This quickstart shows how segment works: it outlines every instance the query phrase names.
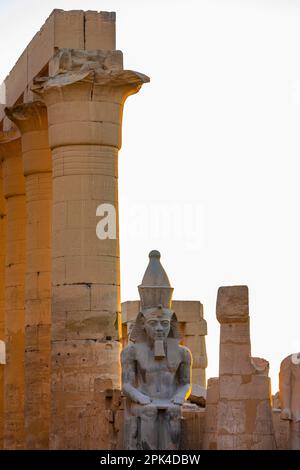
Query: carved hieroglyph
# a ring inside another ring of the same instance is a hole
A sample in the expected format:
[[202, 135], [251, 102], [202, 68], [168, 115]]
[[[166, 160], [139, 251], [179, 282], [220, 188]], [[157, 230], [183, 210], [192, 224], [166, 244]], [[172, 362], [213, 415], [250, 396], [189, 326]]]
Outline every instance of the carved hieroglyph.
[[171, 308], [172, 290], [167, 276], [161, 265], [159, 252], [153, 250], [149, 255], [150, 261], [139, 289], [141, 300], [141, 309], [131, 333], [132, 342], [122, 351], [122, 382], [123, 392], [127, 397], [125, 413], [125, 448], [150, 450], [161, 449], [178, 449], [180, 444], [181, 424], [181, 406], [190, 393], [191, 389], [190, 381], [191, 357], [190, 351], [185, 347], [179, 345], [179, 335], [176, 314]]

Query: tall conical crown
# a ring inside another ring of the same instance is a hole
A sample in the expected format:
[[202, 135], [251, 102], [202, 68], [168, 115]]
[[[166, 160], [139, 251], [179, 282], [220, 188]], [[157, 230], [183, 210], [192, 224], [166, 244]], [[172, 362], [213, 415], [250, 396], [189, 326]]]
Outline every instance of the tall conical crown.
[[141, 309], [152, 308], [160, 305], [164, 308], [171, 308], [173, 289], [170, 284], [168, 277], [160, 262], [161, 254], [156, 250], [154, 250], [149, 253], [149, 263], [143, 278], [142, 283], [138, 288], [141, 301]]

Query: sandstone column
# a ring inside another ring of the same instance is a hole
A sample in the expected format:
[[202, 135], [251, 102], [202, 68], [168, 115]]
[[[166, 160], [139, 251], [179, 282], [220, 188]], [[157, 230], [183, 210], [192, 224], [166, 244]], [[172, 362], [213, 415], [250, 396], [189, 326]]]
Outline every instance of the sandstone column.
[[[6, 228], [6, 212], [4, 195], [3, 190], [2, 162], [0, 160], [0, 342], [4, 342], [0, 344], [0, 348], [4, 346], [5, 340], [5, 311], [4, 307], [5, 295], [5, 254], [6, 242], [5, 238]], [[0, 449], [3, 449], [4, 418], [4, 392], [4, 363], [5, 357], [2, 361], [0, 356]]]
[[268, 374], [269, 363], [263, 359], [251, 358], [248, 292], [247, 286], [235, 286], [231, 287], [221, 287], [218, 292], [217, 305], [217, 318], [221, 325], [220, 339], [219, 390], [219, 397], [217, 417], [217, 449], [259, 449], [263, 450], [274, 449], [275, 443], [271, 412], [271, 389]]
[[[42, 96], [48, 108], [49, 130], [49, 143], [52, 150], [53, 172], [53, 227], [52, 278], [53, 292], [52, 315], [52, 402], [51, 447], [55, 449], [64, 448], [84, 448], [89, 447], [82, 437], [79, 424], [93, 398], [95, 380], [102, 380], [112, 388], [120, 388], [120, 292], [118, 222], [118, 151], [121, 146], [121, 129], [123, 105], [127, 96], [137, 92], [148, 78], [141, 74], [123, 70], [121, 51], [86, 51], [70, 49], [62, 49], [57, 52], [49, 67], [51, 77], [37, 80], [33, 90]], [[107, 230], [111, 238], [99, 239], [96, 234], [96, 226], [100, 219], [95, 217], [97, 209], [102, 203], [97, 215], [109, 215]]]
[[51, 243], [52, 211], [52, 170], [51, 153], [48, 141], [48, 132], [47, 109], [41, 102], [33, 102], [6, 109], [6, 114], [18, 127], [21, 133], [23, 165], [25, 179], [27, 218], [25, 296], [25, 421], [26, 449], [48, 449], [49, 441], [50, 397], [50, 352], [51, 318]]
[[0, 151], [3, 162], [3, 177], [4, 195], [6, 199], [7, 216], [6, 229], [5, 293], [5, 333], [7, 353], [4, 378], [4, 449], [24, 449], [24, 289], [25, 267], [26, 210], [24, 181], [21, 151], [21, 140], [12, 131], [12, 135], [0, 136]]

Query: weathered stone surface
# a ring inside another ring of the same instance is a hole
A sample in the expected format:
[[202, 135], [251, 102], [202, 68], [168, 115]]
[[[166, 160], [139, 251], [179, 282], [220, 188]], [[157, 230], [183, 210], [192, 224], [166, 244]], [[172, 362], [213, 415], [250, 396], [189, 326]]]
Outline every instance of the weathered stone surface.
[[[49, 445], [50, 397], [50, 341], [51, 319], [51, 246], [52, 210], [52, 195], [51, 154], [48, 141], [48, 131], [47, 110], [43, 103], [35, 101], [30, 103], [14, 106], [5, 110], [8, 117], [15, 123], [21, 134], [23, 170], [25, 178], [26, 208], [27, 219], [26, 226], [26, 263], [25, 286], [25, 380], [25, 425], [26, 433], [25, 440], [27, 449], [47, 449]], [[46, 289], [39, 290], [37, 281], [35, 293], [32, 289], [32, 278], [38, 279], [40, 275], [43, 276], [44, 287], [47, 280]]]
[[207, 394], [206, 401], [207, 405], [212, 404], [217, 404], [219, 400], [220, 396], [220, 392], [219, 387], [220, 387], [219, 382], [219, 378], [209, 378], [207, 384]]
[[202, 407], [205, 407], [206, 401], [206, 397], [207, 393], [206, 388], [199, 386], [201, 385], [193, 384], [191, 393], [189, 397], [189, 401], [192, 403], [194, 403]]
[[116, 16], [114, 12], [106, 12], [87, 11], [85, 14], [85, 49], [90, 50], [100, 49], [111, 50], [115, 49], [116, 45], [115, 32], [115, 16]]
[[24, 178], [23, 174], [21, 150], [21, 142], [16, 133], [0, 135], [0, 156], [3, 161], [3, 193], [6, 200], [6, 243], [5, 266], [5, 299], [5, 336], [7, 353], [4, 378], [4, 433], [3, 440], [5, 449], [23, 449], [25, 444], [24, 409], [24, 296], [25, 270], [25, 243], [26, 215]]
[[248, 286], [232, 286], [230, 287], [220, 287], [218, 291], [217, 303], [217, 307], [216, 312], [218, 321], [221, 323], [236, 323], [243, 322], [247, 321], [249, 316], [248, 295]]
[[300, 450], [300, 353], [295, 353], [287, 357], [281, 362], [279, 378], [279, 391], [282, 410], [281, 413], [281, 420], [289, 420], [289, 430], [288, 449]]
[[[6, 207], [3, 189], [2, 162], [0, 162], [0, 339], [2, 346], [2, 348], [5, 347], [5, 265], [6, 243]], [[3, 449], [4, 425], [4, 396], [3, 392], [4, 388], [4, 364], [6, 359], [4, 356], [0, 364], [0, 449]]]
[[[217, 449], [274, 449], [276, 445], [271, 410], [271, 388], [268, 376], [269, 364], [265, 359], [251, 357], [251, 349], [249, 327], [248, 296], [248, 290], [246, 286], [221, 287], [218, 292], [217, 309], [217, 317], [221, 325], [220, 343], [219, 384], [219, 400], [217, 404]], [[206, 445], [210, 445], [207, 437]]]
[[201, 321], [187, 322], [185, 324], [185, 329], [184, 331], [186, 336], [203, 336], [207, 335], [207, 322], [203, 319], [199, 320]]
[[[108, 50], [115, 50], [115, 14], [110, 12], [82, 11], [66, 11], [55, 9], [48, 18], [40, 30], [30, 42], [5, 80], [6, 90], [6, 102], [8, 106], [14, 105], [24, 92], [26, 102], [32, 100], [33, 96], [30, 91], [30, 87], [34, 78], [47, 68], [49, 62], [57, 48], [67, 48], [87, 50], [95, 50], [99, 49]], [[4, 117], [0, 114], [0, 120]]]
[[220, 386], [220, 398], [225, 399], [241, 399], [245, 400], [250, 399], [256, 399], [261, 400], [265, 399], [270, 396], [270, 378], [263, 376], [250, 374], [248, 375], [222, 375], [219, 382]]
[[205, 410], [201, 408], [194, 410], [188, 410], [183, 407], [182, 414], [182, 436], [180, 448], [182, 450], [190, 450], [188, 449], [197, 450], [201, 450], [203, 447], [203, 439], [205, 428]]
[[288, 450], [289, 448], [289, 432], [290, 424], [288, 420], [282, 420], [280, 417], [281, 410], [279, 409], [273, 409], [272, 412], [273, 426], [275, 435], [276, 447], [277, 450]]

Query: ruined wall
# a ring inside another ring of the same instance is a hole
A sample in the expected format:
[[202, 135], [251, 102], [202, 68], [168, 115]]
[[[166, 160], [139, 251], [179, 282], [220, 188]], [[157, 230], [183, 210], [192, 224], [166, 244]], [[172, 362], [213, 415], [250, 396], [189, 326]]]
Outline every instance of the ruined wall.
[[231, 287], [221, 287], [218, 292], [217, 303], [217, 318], [220, 324], [219, 391], [219, 395], [217, 415], [217, 449], [275, 449], [275, 442], [271, 411], [271, 387], [268, 375], [268, 364], [265, 360], [251, 357], [251, 350], [249, 317], [248, 288], [244, 286], [235, 286]]

